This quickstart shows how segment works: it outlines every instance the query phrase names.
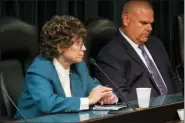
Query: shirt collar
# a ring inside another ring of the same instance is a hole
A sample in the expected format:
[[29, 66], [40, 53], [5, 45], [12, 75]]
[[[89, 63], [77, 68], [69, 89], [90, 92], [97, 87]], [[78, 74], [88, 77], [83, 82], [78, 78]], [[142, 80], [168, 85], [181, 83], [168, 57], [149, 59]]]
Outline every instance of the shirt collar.
[[62, 75], [70, 74], [70, 67], [66, 69], [65, 69], [59, 61], [55, 58], [53, 59], [53, 63], [57, 71], [58, 72]]
[[134, 49], [138, 48], [139, 45], [133, 42], [129, 37], [124, 34], [124, 32], [122, 32], [122, 31], [119, 27], [119, 30], [122, 35], [129, 43]]

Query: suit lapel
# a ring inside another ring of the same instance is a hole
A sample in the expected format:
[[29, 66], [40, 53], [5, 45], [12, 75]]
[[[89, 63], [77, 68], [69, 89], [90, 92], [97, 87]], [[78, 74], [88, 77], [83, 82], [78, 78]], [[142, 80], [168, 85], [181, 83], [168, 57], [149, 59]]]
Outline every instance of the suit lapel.
[[122, 35], [119, 30], [117, 34], [118, 34], [118, 36], [119, 39], [118, 40], [122, 45], [128, 54], [130, 55], [132, 59], [142, 67], [145, 69], [147, 69], [140, 57], [139, 57], [137, 53], [133, 48], [128, 42]]
[[[83, 91], [80, 78], [79, 79], [79, 75], [74, 71], [76, 70], [71, 70], [70, 73], [70, 81], [71, 91], [72, 97], [82, 97], [83, 95]], [[63, 96], [66, 97], [64, 90], [62, 86], [58, 75], [54, 65], [52, 63], [55, 73], [54, 71], [53, 78], [54, 79], [52, 79], [54, 83], [55, 88], [57, 92], [58, 93]]]
[[54, 70], [53, 75], [53, 79], [51, 80], [53, 80], [56, 91], [56, 92], [64, 97], [66, 97], [64, 90], [62, 86], [58, 75], [54, 65], [52, 63], [52, 66]]
[[79, 77], [77, 73], [74, 71], [74, 70], [70, 72], [70, 78], [71, 88], [71, 92], [73, 97], [79, 97], [83, 96], [83, 91], [80, 78]]
[[154, 45], [153, 47], [154, 43], [153, 45], [151, 41], [149, 41], [145, 44], [153, 59], [159, 70], [160, 68], [159, 55], [160, 54], [156, 53], [156, 49]]
[[[149, 77], [157, 90], [159, 93], [159, 90], [150, 73], [148, 70], [148, 69], [145, 65], [141, 59], [138, 55], [137, 53], [133, 48], [128, 42], [121, 34], [122, 33], [118, 32], [118, 38], [119, 38], [118, 40], [122, 45], [126, 51], [136, 63], [140, 65], [143, 69], [147, 71]], [[149, 42], [151, 41], [147, 41], [147, 44], [146, 45], [148, 49], [152, 56], [153, 58], [154, 56], [154, 60], [155, 62], [156, 58], [153, 54], [155, 54], [154, 51], [154, 50], [150, 44], [148, 42]]]

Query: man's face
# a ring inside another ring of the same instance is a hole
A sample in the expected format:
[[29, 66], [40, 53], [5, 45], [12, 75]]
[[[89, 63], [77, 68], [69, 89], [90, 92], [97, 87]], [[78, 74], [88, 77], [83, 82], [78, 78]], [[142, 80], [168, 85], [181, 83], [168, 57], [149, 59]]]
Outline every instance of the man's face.
[[128, 21], [126, 21], [126, 26], [125, 26], [127, 29], [128, 33], [128, 37], [132, 39], [136, 44], [142, 44], [146, 42], [147, 41], [150, 34], [152, 30], [152, 24], [154, 20], [153, 15], [153, 10], [151, 9], [137, 8], [139, 9], [135, 9], [132, 13], [128, 14]]

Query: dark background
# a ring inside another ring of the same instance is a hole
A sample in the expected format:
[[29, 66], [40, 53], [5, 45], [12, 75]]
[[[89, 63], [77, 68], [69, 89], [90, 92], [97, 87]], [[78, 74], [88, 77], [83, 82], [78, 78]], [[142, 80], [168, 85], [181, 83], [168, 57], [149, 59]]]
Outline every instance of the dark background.
[[[118, 25], [120, 25], [120, 19], [122, 7], [126, 0], [0, 0], [0, 16], [13, 16], [18, 18], [28, 23], [36, 26], [39, 31], [46, 20], [50, 19], [53, 15], [58, 14], [67, 14], [75, 16], [82, 20], [84, 23], [91, 18], [96, 17], [105, 17], [113, 21]], [[184, 13], [184, 0], [148, 0], [153, 4], [155, 15], [155, 21], [153, 25], [153, 30], [152, 34], [160, 38], [163, 42], [167, 50], [173, 66], [176, 66], [177, 64], [176, 44], [178, 37], [176, 33], [177, 29], [176, 28], [176, 19], [179, 14]]]

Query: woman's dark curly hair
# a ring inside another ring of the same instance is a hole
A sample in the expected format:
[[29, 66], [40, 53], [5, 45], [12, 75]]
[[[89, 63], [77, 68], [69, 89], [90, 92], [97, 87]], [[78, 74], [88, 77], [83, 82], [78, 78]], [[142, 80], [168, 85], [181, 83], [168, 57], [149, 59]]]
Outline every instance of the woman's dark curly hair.
[[54, 58], [58, 57], [60, 53], [58, 52], [57, 48], [57, 44], [60, 44], [62, 48], [69, 48], [74, 43], [71, 39], [75, 36], [79, 36], [83, 38], [84, 39], [86, 35], [86, 30], [84, 26], [79, 19], [76, 18], [72, 16], [67, 15], [59, 16], [57, 15], [55, 16], [43, 26], [41, 33], [41, 39], [40, 54], [47, 59], [51, 60]]

